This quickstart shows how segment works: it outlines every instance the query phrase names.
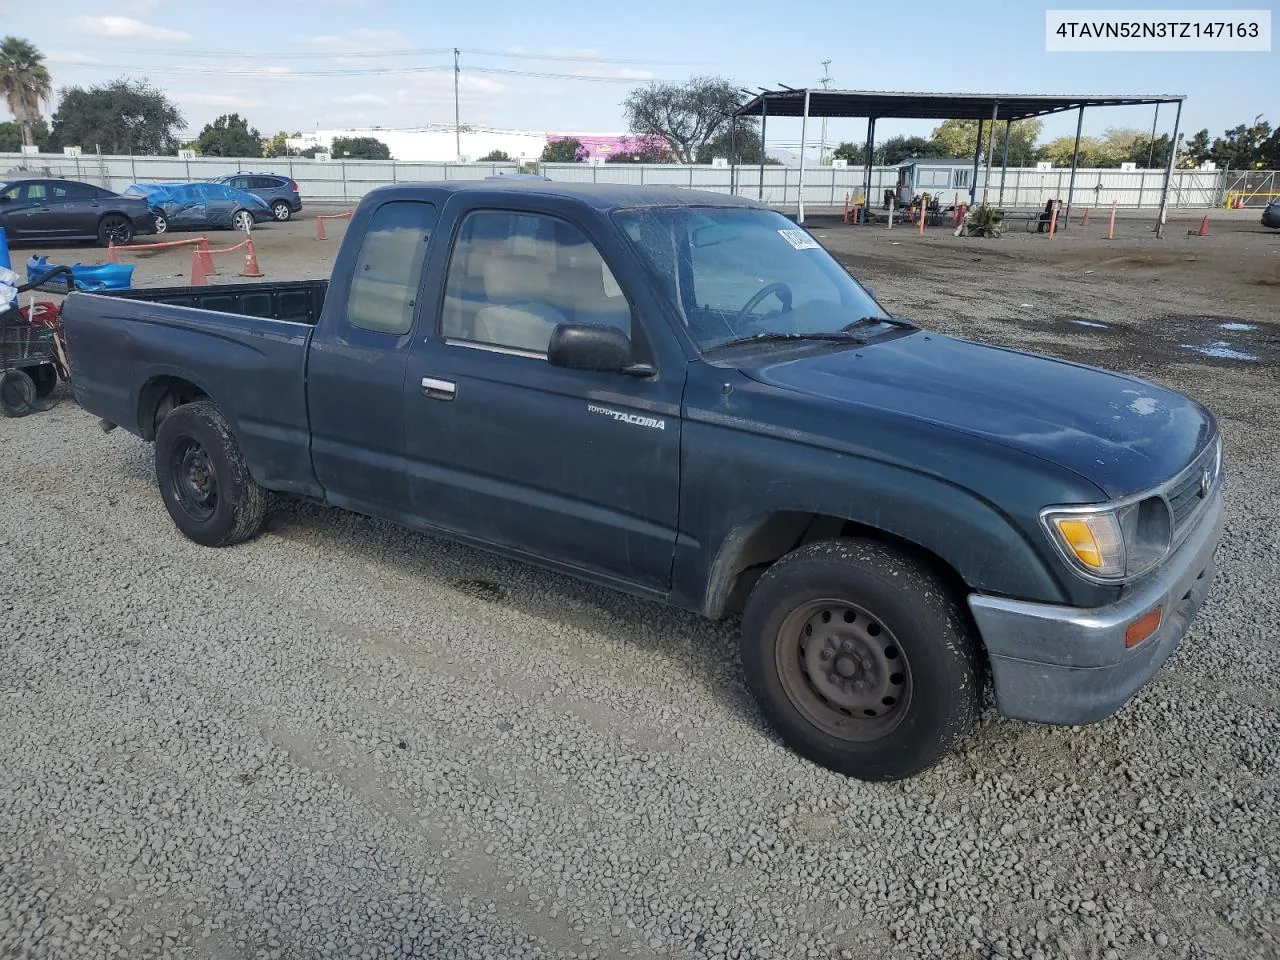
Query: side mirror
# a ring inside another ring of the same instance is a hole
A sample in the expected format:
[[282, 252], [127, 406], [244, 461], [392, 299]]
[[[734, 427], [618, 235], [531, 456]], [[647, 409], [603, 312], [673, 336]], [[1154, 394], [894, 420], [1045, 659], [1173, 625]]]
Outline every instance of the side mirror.
[[13, 198], [7, 194], [0, 194], [0, 203], [7, 203], [11, 202]]
[[867, 286], [863, 286], [869, 296], [874, 300], [878, 301], [874, 288]]
[[619, 328], [605, 325], [562, 323], [555, 326], [547, 350], [547, 360], [551, 365], [566, 368], [602, 372], [632, 372], [632, 342]]

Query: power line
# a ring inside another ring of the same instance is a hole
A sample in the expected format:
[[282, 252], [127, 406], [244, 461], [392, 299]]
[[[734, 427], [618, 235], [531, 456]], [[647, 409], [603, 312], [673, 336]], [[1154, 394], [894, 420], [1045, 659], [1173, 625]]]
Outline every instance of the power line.
[[[331, 50], [307, 52], [265, 52], [198, 50], [160, 50], [149, 48], [113, 47], [110, 52], [181, 57], [189, 59], [271, 59], [275, 60], [318, 59], [344, 60], [349, 59], [383, 59], [393, 57], [416, 57], [452, 54], [457, 49], [461, 53], [477, 56], [540, 61], [626, 65], [697, 65], [697, 61], [674, 61], [651, 59], [614, 58], [567, 54], [546, 54], [467, 48], [400, 48], [372, 51], [349, 51]], [[103, 64], [83, 64], [89, 66]]]
[[[396, 67], [329, 69], [273, 71], [261, 69], [240, 69], [217, 67], [188, 67], [176, 66], [164, 67], [103, 63], [81, 65], [102, 68], [141, 72], [198, 76], [210, 75], [267, 79], [285, 79], [297, 77], [359, 76], [400, 75], [450, 71], [455, 68], [451, 63], [431, 65]], [[467, 71], [477, 73], [529, 77], [533, 78], [638, 84], [648, 82], [652, 77], [614, 77], [579, 74], [533, 71], [494, 67], [470, 66]]]
[[[825, 161], [827, 129], [827, 117], [823, 115], [821, 126], [819, 163], [820, 167]], [[829, 72], [829, 66], [832, 61], [828, 59], [821, 61], [824, 71], [824, 75], [819, 81], [822, 85], [824, 90], [829, 89], [831, 78]]]

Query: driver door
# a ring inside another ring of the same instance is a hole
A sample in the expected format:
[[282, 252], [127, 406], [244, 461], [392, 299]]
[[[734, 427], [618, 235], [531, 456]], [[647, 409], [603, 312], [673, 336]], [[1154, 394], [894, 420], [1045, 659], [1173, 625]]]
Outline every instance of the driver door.
[[594, 243], [580, 226], [550, 214], [516, 210], [474, 209], [464, 216], [451, 249], [442, 250], [432, 276], [446, 288], [437, 316], [411, 354], [405, 384], [405, 427], [409, 480], [415, 513], [435, 525], [558, 564], [659, 592], [669, 588], [678, 517], [683, 363], [665, 363], [650, 377], [552, 367], [545, 353], [554, 326], [563, 322], [613, 324], [629, 332], [638, 355], [652, 360], [643, 323]]

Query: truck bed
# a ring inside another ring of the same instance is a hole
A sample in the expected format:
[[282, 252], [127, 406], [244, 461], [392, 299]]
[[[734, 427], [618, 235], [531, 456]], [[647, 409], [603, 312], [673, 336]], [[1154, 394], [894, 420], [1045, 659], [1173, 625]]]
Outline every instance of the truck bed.
[[305, 392], [307, 345], [319, 320], [328, 280], [158, 288], [69, 294], [61, 313], [67, 338], [72, 391], [79, 405], [145, 439], [153, 439], [159, 404], [166, 395], [217, 397], [234, 427], [257, 480], [270, 489], [312, 493], [313, 479], [309, 450], [309, 427]]
[[315, 325], [320, 317], [329, 280], [314, 280], [162, 287], [100, 292], [96, 295], [143, 302], [189, 307], [217, 312]]

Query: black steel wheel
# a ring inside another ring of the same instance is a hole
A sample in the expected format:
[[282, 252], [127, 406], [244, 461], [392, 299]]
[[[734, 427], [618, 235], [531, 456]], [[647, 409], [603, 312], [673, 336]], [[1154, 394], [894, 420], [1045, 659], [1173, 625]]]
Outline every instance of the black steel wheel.
[[783, 688], [793, 705], [816, 727], [833, 737], [857, 741], [873, 741], [892, 731], [907, 714], [912, 694], [910, 667], [891, 631], [860, 606], [843, 600], [824, 598], [801, 604], [782, 621], [775, 644], [776, 665]]
[[155, 457], [157, 479], [165, 506], [176, 526], [189, 539], [207, 546], [228, 546], [252, 538], [261, 527], [266, 511], [266, 492], [253, 478], [229, 424], [217, 406], [208, 400], [178, 406], [162, 420], [156, 434]]
[[811, 543], [780, 559], [761, 576], [747, 602], [742, 621], [741, 649], [747, 682], [768, 721], [792, 749], [820, 765], [849, 776], [874, 781], [903, 779], [929, 768], [951, 750], [975, 723], [982, 704], [984, 667], [980, 646], [956, 596], [938, 573], [910, 553], [876, 541], [847, 539]]
[[127, 217], [117, 214], [108, 214], [99, 222], [98, 235], [99, 244], [103, 246], [114, 245], [126, 245], [132, 241], [134, 234], [133, 225]]
[[24, 370], [14, 369], [0, 374], [0, 411], [5, 417], [16, 418], [25, 416], [34, 411], [37, 399], [37, 386], [30, 376]]

